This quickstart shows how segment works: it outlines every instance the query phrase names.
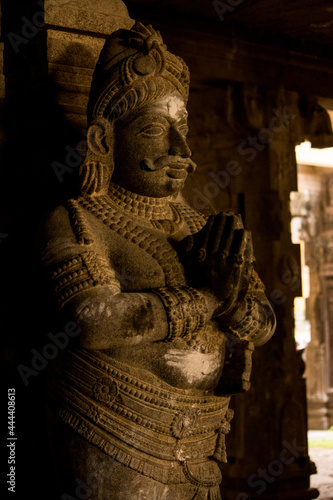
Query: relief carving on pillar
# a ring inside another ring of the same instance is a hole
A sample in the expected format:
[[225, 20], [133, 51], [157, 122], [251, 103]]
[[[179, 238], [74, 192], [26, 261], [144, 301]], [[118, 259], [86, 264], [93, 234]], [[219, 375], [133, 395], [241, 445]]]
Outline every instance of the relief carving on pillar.
[[189, 71], [183, 60], [168, 51], [158, 31], [137, 22], [130, 30], [117, 30], [106, 41], [95, 70], [88, 108], [88, 153], [80, 169], [78, 194], [46, 216], [40, 235], [40, 251], [46, 277], [58, 303], [59, 313], [80, 325], [80, 340], [55, 361], [49, 376], [49, 404], [53, 454], [62, 493], [73, 494], [77, 477], [85, 484], [90, 473], [98, 471], [99, 478], [90, 497], [96, 499], [220, 499], [221, 476], [218, 461], [226, 461], [225, 439], [233, 413], [228, 407], [231, 394], [249, 389], [252, 349], [267, 342], [274, 332], [275, 320], [261, 281], [254, 269], [251, 233], [245, 230], [240, 216], [229, 212], [207, 217], [174, 200], [195, 167], [186, 139], [188, 130], [186, 105], [189, 91]]

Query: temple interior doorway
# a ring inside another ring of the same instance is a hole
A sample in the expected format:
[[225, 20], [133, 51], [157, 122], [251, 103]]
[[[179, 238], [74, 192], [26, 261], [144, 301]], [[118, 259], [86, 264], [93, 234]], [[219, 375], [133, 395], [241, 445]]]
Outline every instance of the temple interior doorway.
[[[296, 344], [302, 355], [305, 365], [305, 375], [307, 388], [309, 456], [317, 465], [317, 474], [311, 477], [311, 486], [319, 489], [320, 493], [319, 499], [325, 500], [333, 498], [333, 472], [332, 468], [333, 458], [333, 147], [321, 148], [313, 148], [310, 142], [305, 142], [296, 147], [298, 178], [298, 191], [291, 193], [290, 201], [291, 217], [291, 230], [293, 242], [300, 245], [301, 261], [302, 296], [295, 298], [294, 311]], [[332, 123], [333, 117], [333, 110], [327, 109]]]

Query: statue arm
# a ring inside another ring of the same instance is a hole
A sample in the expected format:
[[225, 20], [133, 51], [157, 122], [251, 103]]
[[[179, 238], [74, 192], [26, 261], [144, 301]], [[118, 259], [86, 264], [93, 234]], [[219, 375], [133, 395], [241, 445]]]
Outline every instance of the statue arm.
[[[215, 315], [219, 302], [214, 294], [208, 289], [184, 285], [180, 286], [156, 288], [147, 291], [133, 292], [122, 292], [117, 276], [108, 259], [101, 251], [101, 247], [93, 244], [85, 245], [79, 244], [74, 234], [65, 207], [59, 207], [45, 223], [41, 238], [42, 259], [48, 280], [57, 297], [59, 307], [67, 318], [76, 321], [81, 329], [80, 341], [83, 347], [93, 349], [107, 349], [116, 346], [135, 345], [141, 343], [182, 338], [194, 332], [199, 332], [207, 322]], [[239, 309], [233, 318], [228, 318], [230, 325], [239, 325], [243, 319], [243, 310]]]
[[64, 314], [74, 319], [81, 329], [80, 340], [82, 347], [89, 349], [108, 349], [114, 347], [128, 346], [153, 342], [165, 339], [168, 333], [168, 326], [166, 314], [163, 305], [156, 295], [152, 293], [129, 293], [115, 292], [113, 285], [101, 285], [95, 284], [92, 288], [78, 294], [67, 302], [63, 308]]
[[45, 219], [40, 231], [38, 245], [46, 279], [50, 286], [51, 292], [57, 299], [58, 307], [65, 318], [76, 321], [81, 330], [80, 339], [81, 345], [86, 348], [107, 349], [117, 345], [134, 345], [141, 342], [151, 342], [161, 340], [168, 336], [168, 321], [163, 304], [156, 294], [147, 292], [129, 293], [123, 293], [115, 271], [112, 267], [107, 257], [102, 253], [101, 248], [94, 245], [82, 245], [78, 244], [69, 220], [67, 210], [63, 207], [59, 207]]

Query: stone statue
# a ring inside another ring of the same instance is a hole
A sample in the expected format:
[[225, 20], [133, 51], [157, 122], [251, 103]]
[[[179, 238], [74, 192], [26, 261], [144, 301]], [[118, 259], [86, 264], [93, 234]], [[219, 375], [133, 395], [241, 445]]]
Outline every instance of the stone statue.
[[46, 216], [40, 236], [42, 261], [47, 278], [56, 295], [61, 313], [80, 327], [79, 341], [56, 359], [49, 376], [49, 420], [54, 457], [63, 498], [176, 500], [220, 499], [221, 472], [218, 463], [226, 460], [224, 439], [233, 414], [228, 408], [231, 394], [248, 389], [252, 350], [270, 338], [274, 330], [274, 317], [264, 293], [264, 287], [255, 271], [250, 232], [244, 230], [240, 216], [226, 213], [205, 217], [188, 207], [174, 201], [189, 174], [196, 169], [186, 139], [188, 130], [186, 105], [189, 89], [189, 71], [184, 61], [167, 51], [159, 32], [137, 22], [131, 30], [118, 30], [107, 39], [94, 73], [88, 109], [88, 152], [80, 170], [79, 194]]

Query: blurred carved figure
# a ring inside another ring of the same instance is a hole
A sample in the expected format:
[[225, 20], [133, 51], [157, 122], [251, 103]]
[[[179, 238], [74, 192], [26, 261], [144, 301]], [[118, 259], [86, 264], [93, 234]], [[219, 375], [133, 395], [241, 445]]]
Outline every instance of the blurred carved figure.
[[165, 500], [220, 499], [220, 461], [226, 461], [224, 440], [233, 412], [227, 409], [231, 394], [249, 389], [252, 349], [268, 341], [274, 330], [274, 315], [265, 296], [263, 285], [255, 271], [250, 232], [244, 229], [240, 216], [226, 213], [205, 217], [188, 207], [174, 201], [189, 174], [196, 168], [186, 141], [189, 74], [186, 64], [167, 50], [159, 33], [137, 22], [131, 30], [118, 30], [107, 39], [94, 73], [88, 109], [88, 152], [80, 171], [79, 194], [45, 217], [40, 239], [42, 260], [46, 275], [55, 292], [61, 313], [78, 324], [81, 330], [79, 342], [56, 359], [49, 378], [49, 419], [54, 457], [61, 491], [75, 498], [78, 491], [87, 491], [85, 498], [109, 500]]

